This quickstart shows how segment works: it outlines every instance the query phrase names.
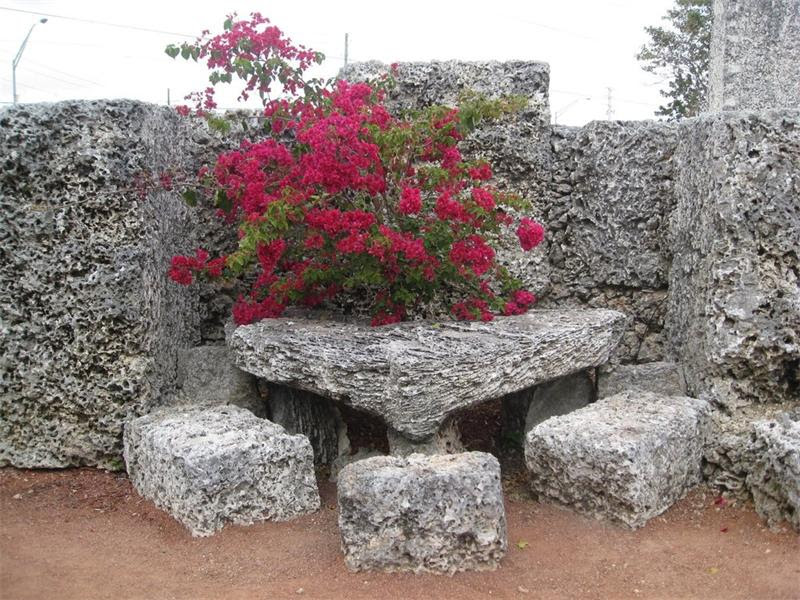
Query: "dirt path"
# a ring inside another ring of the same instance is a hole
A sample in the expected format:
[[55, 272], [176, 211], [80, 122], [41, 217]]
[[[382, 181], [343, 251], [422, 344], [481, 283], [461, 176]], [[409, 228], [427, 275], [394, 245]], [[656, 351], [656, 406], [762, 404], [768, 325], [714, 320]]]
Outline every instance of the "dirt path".
[[323, 484], [323, 510], [290, 523], [267, 523], [249, 527], [228, 527], [212, 538], [194, 539], [176, 522], [134, 493], [126, 477], [87, 469], [51, 472], [2, 469], [0, 473], [0, 594], [4, 599], [51, 598], [55, 599], [134, 598], [151, 599], [394, 598], [638, 598], [800, 598], [800, 537], [789, 531], [769, 532], [749, 507], [716, 506], [711, 492], [699, 490], [638, 532], [625, 531], [520, 497], [512, 488], [507, 505], [510, 551], [496, 572], [458, 574], [453, 577], [403, 574], [352, 574], [345, 569], [339, 547], [334, 486]]

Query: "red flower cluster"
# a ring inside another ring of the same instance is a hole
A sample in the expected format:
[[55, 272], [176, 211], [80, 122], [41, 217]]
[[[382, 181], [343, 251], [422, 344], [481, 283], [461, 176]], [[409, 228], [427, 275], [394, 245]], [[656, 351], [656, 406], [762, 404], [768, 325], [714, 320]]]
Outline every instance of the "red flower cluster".
[[544, 235], [544, 228], [538, 223], [529, 218], [525, 217], [521, 219], [517, 234], [523, 249], [527, 251], [531, 250], [537, 246], [543, 241]]
[[194, 274], [204, 274], [212, 278], [216, 278], [221, 276], [225, 265], [225, 257], [220, 257], [209, 261], [209, 255], [207, 251], [198, 248], [194, 256], [176, 256], [172, 258], [168, 275], [176, 282], [184, 285], [188, 285], [192, 283]]
[[[492, 168], [484, 162], [466, 162], [457, 145], [466, 131], [459, 109], [432, 107], [410, 118], [393, 116], [384, 107], [384, 84], [338, 82], [331, 86], [304, 80], [303, 73], [320, 55], [293, 44], [257, 13], [248, 21], [228, 21], [223, 35], [202, 39], [187, 47], [213, 69], [211, 82], [230, 81], [233, 74], [245, 81], [244, 97], [255, 89], [265, 98], [273, 82], [280, 82], [287, 97], [265, 101], [265, 131], [272, 133], [219, 156], [213, 168], [201, 171], [201, 182], [215, 190], [214, 197], [227, 222], [239, 224], [239, 251], [210, 261], [207, 252], [173, 259], [169, 274], [177, 283], [190, 284], [195, 275], [237, 277], [256, 271], [250, 293], [236, 302], [233, 312], [237, 324], [278, 316], [291, 304], [315, 306], [345, 292], [358, 292], [372, 298], [373, 326], [403, 321], [415, 307], [456, 292], [462, 298], [451, 306], [451, 314], [460, 319], [492, 319], [494, 314], [522, 314], [536, 301], [534, 295], [522, 289], [495, 260], [495, 251], [487, 240], [513, 221], [505, 207], [521, 208], [525, 202], [491, 187]], [[530, 218], [523, 218], [516, 233], [526, 251], [541, 243], [544, 229]], [[196, 111], [204, 114], [213, 108], [213, 88], [198, 94]]]

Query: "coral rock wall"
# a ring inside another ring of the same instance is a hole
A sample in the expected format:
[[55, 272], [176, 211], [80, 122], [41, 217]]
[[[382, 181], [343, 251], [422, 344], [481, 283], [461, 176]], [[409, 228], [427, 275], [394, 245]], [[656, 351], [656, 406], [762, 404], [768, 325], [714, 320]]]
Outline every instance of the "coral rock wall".
[[220, 317], [212, 313], [217, 303], [207, 291], [199, 295], [169, 282], [165, 273], [170, 257], [177, 252], [192, 252], [199, 244], [211, 241], [207, 229], [174, 193], [155, 193], [143, 198], [133, 189], [136, 176], [142, 171], [161, 172], [185, 161], [194, 136], [171, 110], [131, 101], [98, 101], [18, 106], [0, 112], [0, 315], [2, 361], [0, 385], [0, 463], [26, 467], [59, 467], [71, 465], [119, 466], [122, 423], [127, 416], [146, 412], [173, 389], [179, 348], [196, 344]]
[[667, 325], [671, 347], [684, 367], [690, 394], [707, 395], [728, 406], [768, 401], [800, 400], [800, 152], [800, 110], [756, 112], [725, 112], [682, 122], [677, 153], [677, 207], [671, 218], [674, 254], [670, 277]]

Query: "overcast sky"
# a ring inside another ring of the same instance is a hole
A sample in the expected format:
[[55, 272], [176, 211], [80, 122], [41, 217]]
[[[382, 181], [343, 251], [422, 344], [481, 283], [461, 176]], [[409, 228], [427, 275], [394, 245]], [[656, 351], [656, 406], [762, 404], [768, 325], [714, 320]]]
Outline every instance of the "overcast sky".
[[[204, 29], [219, 31], [227, 13], [237, 11], [241, 16], [258, 9], [293, 39], [327, 55], [319, 75], [333, 76], [343, 62], [345, 32], [350, 34], [350, 61], [377, 59], [383, 61], [514, 59], [546, 61], [551, 65], [551, 110], [562, 124], [580, 124], [607, 117], [609, 88], [614, 119], [649, 119], [662, 100], [658, 92], [661, 81], [642, 71], [634, 56], [646, 39], [643, 27], [658, 24], [674, 0], [459, 0], [455, 1], [405, 0], [398, 2], [309, 0], [277, 3], [221, 0], [211, 2], [176, 0], [142, 0], [122, 2], [111, 0], [0, 0], [0, 102], [11, 102], [11, 62], [29, 28], [42, 17], [10, 9], [125, 25], [130, 29], [52, 17], [44, 24], [36, 24], [17, 70], [17, 89], [20, 103], [83, 98], [132, 98], [166, 104], [168, 87], [174, 105], [189, 91], [205, 88], [207, 74], [204, 68], [168, 58], [163, 51], [167, 43], [189, 39]], [[221, 96], [221, 104], [235, 105], [235, 95]], [[173, 33], [138, 31], [136, 27]]]

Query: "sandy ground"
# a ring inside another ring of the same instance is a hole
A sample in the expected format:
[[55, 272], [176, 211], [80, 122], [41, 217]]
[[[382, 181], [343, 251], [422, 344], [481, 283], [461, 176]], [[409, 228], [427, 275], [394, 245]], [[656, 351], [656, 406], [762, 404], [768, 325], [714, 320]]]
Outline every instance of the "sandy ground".
[[55, 599], [134, 598], [158, 599], [387, 598], [682, 598], [761, 599], [800, 598], [800, 537], [787, 530], [769, 531], [749, 506], [720, 505], [711, 491], [699, 489], [642, 529], [632, 532], [587, 519], [558, 508], [533, 502], [515, 481], [505, 481], [510, 550], [497, 571], [446, 576], [402, 574], [349, 573], [345, 568], [339, 546], [335, 486], [322, 484], [323, 510], [289, 523], [265, 523], [249, 527], [230, 526], [211, 538], [192, 538], [177, 522], [135, 494], [126, 476], [87, 469], [60, 471], [23, 471], [4, 468], [0, 472], [0, 590], [3, 599], [51, 598]]

